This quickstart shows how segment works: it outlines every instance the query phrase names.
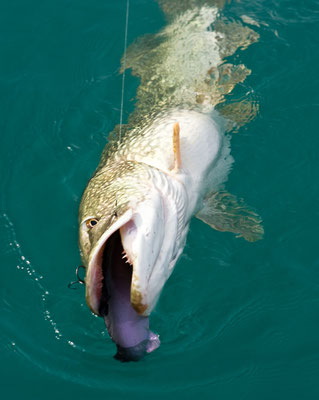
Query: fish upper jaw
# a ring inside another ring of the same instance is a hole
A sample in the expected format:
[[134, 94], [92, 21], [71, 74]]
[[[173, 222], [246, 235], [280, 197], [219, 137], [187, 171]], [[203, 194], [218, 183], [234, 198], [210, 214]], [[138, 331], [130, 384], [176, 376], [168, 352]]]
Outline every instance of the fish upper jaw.
[[[100, 315], [100, 305], [104, 280], [102, 268], [103, 258], [104, 254], [103, 253], [105, 244], [110, 237], [123, 225], [130, 221], [132, 217], [133, 213], [132, 209], [128, 209], [122, 216], [117, 219], [115, 223], [102, 233], [92, 250], [89, 257], [87, 268], [85, 281], [86, 285], [86, 300], [89, 307], [94, 314]], [[101, 231], [103, 227], [99, 227]]]

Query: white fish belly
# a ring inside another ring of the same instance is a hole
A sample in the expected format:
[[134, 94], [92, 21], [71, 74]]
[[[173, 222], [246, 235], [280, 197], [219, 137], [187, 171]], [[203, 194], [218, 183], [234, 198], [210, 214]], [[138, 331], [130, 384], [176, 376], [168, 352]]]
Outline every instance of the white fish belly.
[[[188, 110], [174, 110], [155, 119], [150, 126], [146, 128], [140, 138], [130, 149], [130, 153], [135, 161], [141, 162], [157, 168], [177, 178], [185, 184], [188, 194], [191, 209], [195, 208], [198, 197], [208, 191], [214, 190], [219, 185], [227, 179], [227, 175], [232, 161], [230, 154], [229, 141], [225, 135], [222, 125], [222, 121], [217, 112], [204, 113]], [[180, 128], [180, 143], [181, 167], [179, 171], [174, 171], [173, 130], [173, 126], [178, 121]]]

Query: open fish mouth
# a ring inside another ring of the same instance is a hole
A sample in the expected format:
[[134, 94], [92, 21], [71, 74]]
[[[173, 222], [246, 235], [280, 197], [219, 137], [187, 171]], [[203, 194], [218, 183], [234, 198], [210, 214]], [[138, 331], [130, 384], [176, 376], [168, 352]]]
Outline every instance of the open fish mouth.
[[158, 336], [149, 330], [149, 317], [144, 315], [147, 307], [138, 301], [143, 297], [136, 290], [132, 284], [132, 278], [134, 266], [129, 256], [125, 252], [122, 244], [121, 233], [121, 229], [127, 224], [131, 224], [132, 212], [129, 210], [114, 223], [100, 238], [95, 248], [88, 266], [86, 281], [86, 297], [88, 305], [94, 313], [104, 318], [106, 326], [111, 337], [117, 346], [117, 352], [115, 358], [125, 361], [137, 360], [141, 358], [146, 354], [156, 349], [160, 344]]

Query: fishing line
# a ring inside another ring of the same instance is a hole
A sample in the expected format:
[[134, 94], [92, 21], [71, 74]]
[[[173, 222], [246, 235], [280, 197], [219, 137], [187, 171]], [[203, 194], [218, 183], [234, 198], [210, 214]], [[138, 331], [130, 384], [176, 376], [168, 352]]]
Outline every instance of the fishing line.
[[126, 18], [125, 31], [124, 50], [123, 66], [122, 85], [121, 103], [120, 118], [120, 124], [119, 141], [121, 142], [122, 125], [123, 117], [123, 112], [124, 94], [125, 82], [126, 62], [127, 42], [128, 23], [129, 11], [129, 0], [127, 0], [126, 11]]

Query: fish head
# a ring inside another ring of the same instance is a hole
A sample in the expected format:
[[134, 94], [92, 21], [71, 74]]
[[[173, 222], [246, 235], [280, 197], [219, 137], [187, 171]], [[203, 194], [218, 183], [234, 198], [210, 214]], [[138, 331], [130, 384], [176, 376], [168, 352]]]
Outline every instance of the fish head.
[[159, 346], [159, 338], [149, 330], [149, 315], [155, 306], [163, 287], [176, 263], [176, 242], [177, 224], [172, 205], [154, 183], [147, 168], [127, 162], [111, 171], [97, 173], [90, 181], [83, 195], [80, 208], [80, 246], [82, 259], [86, 269], [86, 300], [92, 312], [104, 318], [110, 336], [117, 345], [121, 359], [136, 359]]

